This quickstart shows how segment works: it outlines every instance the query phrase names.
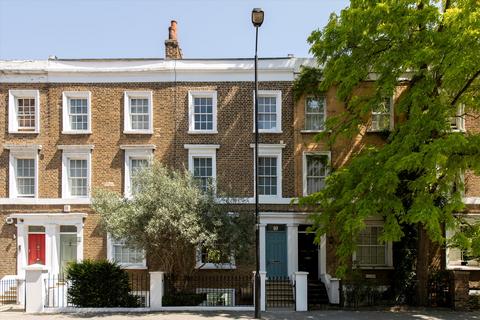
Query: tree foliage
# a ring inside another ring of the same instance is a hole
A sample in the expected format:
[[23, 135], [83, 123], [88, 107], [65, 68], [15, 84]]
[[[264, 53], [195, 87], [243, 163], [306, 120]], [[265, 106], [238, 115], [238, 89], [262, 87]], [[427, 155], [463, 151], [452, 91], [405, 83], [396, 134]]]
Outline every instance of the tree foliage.
[[[382, 217], [385, 223], [381, 241], [399, 241], [405, 234], [402, 225], [420, 225], [431, 239], [439, 243], [445, 243], [443, 226], [456, 229], [462, 223], [456, 214], [466, 209], [462, 199], [465, 191], [463, 173], [480, 173], [480, 136], [475, 130], [464, 133], [451, 131], [450, 118], [460, 116], [472, 121], [478, 114], [480, 103], [479, 77], [480, 73], [480, 7], [477, 0], [443, 1], [352, 0], [349, 7], [336, 14], [332, 14], [325, 28], [313, 32], [309, 38], [311, 50], [321, 68], [322, 80], [317, 87], [320, 92], [335, 86], [337, 98], [345, 104], [346, 111], [327, 120], [327, 134], [320, 136], [334, 143], [340, 136], [361, 137], [369, 134], [366, 129], [370, 113], [384, 98], [396, 95], [395, 112], [400, 121], [395, 122], [395, 129], [388, 133], [384, 146], [369, 146], [354, 154], [348, 164], [332, 173], [327, 180], [327, 187], [322, 191], [302, 199], [301, 203], [315, 206], [320, 214], [314, 215], [314, 223], [318, 236], [325, 233], [333, 234], [338, 240], [337, 253], [340, 263], [337, 273], [341, 276], [345, 274], [355, 247], [355, 242], [368, 217]], [[479, 232], [469, 232], [469, 254], [480, 257]], [[357, 88], [370, 80], [371, 94], [358, 94]], [[465, 105], [465, 114], [456, 114], [459, 105]], [[303, 77], [311, 77], [313, 72], [306, 70]], [[309, 85], [305, 92], [316, 86]], [[305, 87], [299, 85], [297, 91]]]
[[229, 261], [232, 254], [238, 259], [247, 259], [250, 255], [249, 250], [253, 242], [253, 215], [246, 213], [237, 214], [237, 203], [225, 197], [218, 201], [211, 186], [206, 193], [199, 187], [198, 182], [188, 172], [171, 170], [156, 161], [151, 166], [138, 170], [134, 175], [132, 183], [133, 197], [125, 198], [115, 192], [104, 190], [97, 190], [94, 195], [93, 209], [101, 215], [105, 228], [113, 237], [126, 240], [128, 244], [145, 249], [152, 262], [159, 262], [154, 267], [163, 271], [185, 274], [193, 270], [197, 248], [203, 248], [208, 252], [208, 259], [213, 262]]

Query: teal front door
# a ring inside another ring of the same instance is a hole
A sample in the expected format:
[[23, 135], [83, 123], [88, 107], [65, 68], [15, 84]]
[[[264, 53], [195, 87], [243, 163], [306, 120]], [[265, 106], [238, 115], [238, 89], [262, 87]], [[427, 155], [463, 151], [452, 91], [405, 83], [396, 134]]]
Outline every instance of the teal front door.
[[287, 277], [287, 238], [285, 225], [268, 225], [266, 232], [266, 265], [267, 277]]

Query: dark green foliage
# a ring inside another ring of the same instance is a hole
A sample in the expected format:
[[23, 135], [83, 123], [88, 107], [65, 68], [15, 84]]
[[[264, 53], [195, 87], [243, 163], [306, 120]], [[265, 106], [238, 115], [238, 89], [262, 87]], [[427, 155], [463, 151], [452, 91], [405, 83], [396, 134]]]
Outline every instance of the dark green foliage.
[[71, 282], [68, 291], [68, 302], [78, 307], [88, 307], [92, 308], [111, 307], [138, 307], [139, 303], [138, 299], [130, 294], [129, 274], [116, 263], [105, 260], [96, 261], [92, 260], [85, 260], [81, 262], [75, 262], [68, 265], [66, 272], [66, 279]]
[[393, 243], [393, 260], [395, 267], [393, 281], [393, 290], [395, 303], [400, 304], [405, 304], [414, 305], [415, 303], [414, 299], [416, 290], [416, 267], [417, 245], [418, 238], [417, 229], [415, 226], [405, 225], [402, 228], [405, 234], [401, 241]]
[[[443, 228], [459, 230], [461, 223], [456, 214], [465, 210], [463, 173], [480, 174], [480, 135], [475, 132], [452, 132], [450, 122], [452, 117], [461, 117], [469, 121], [477, 121], [480, 103], [480, 43], [477, 38], [480, 31], [480, 7], [477, 0], [452, 1], [402, 1], [390, 0], [380, 1], [352, 0], [349, 7], [337, 14], [333, 14], [324, 29], [314, 31], [309, 38], [311, 50], [321, 68], [321, 83], [313, 77], [314, 71], [305, 71], [296, 84], [296, 92], [310, 93], [313, 88], [320, 91], [335, 87], [338, 99], [345, 104], [345, 112], [333, 115], [326, 122], [327, 135], [319, 136], [334, 145], [338, 137], [362, 139], [372, 133], [366, 132], [371, 112], [387, 97], [396, 97], [394, 110], [398, 117], [393, 131], [384, 134], [385, 146], [366, 146], [353, 152], [347, 165], [336, 169], [327, 179], [327, 187], [320, 192], [300, 200], [300, 203], [317, 207], [318, 214], [313, 217], [318, 241], [324, 233], [333, 235], [339, 242], [336, 250], [339, 261], [337, 276], [344, 277], [349, 268], [359, 233], [365, 228], [365, 220], [371, 217], [381, 218], [385, 223], [381, 241], [401, 241], [407, 234], [404, 228], [408, 225], [425, 230], [430, 241], [442, 244], [446, 242]], [[471, 231], [457, 238], [454, 244], [463, 248], [471, 256], [480, 256], [480, 224], [472, 223]], [[425, 256], [418, 255], [417, 266], [426, 269]], [[356, 89], [367, 84], [371, 91], [359, 93]], [[464, 106], [464, 114], [457, 115], [460, 106]]]
[[197, 294], [193, 293], [188, 293], [176, 292], [175, 294], [165, 295], [163, 297], [162, 304], [165, 306], [197, 306], [207, 299], [206, 293], [201, 293]]

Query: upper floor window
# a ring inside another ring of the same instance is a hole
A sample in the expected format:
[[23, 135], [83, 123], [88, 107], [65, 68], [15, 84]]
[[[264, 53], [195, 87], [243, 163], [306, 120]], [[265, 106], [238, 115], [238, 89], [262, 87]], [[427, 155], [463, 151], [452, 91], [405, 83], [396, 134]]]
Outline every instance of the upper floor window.
[[303, 179], [304, 195], [308, 195], [317, 192], [321, 190], [325, 187], [325, 181], [327, 176], [329, 172], [330, 156], [330, 152], [323, 153], [304, 153]]
[[39, 119], [40, 115], [39, 92], [38, 90], [9, 90], [9, 133], [39, 133]]
[[461, 104], [457, 107], [456, 111], [455, 116], [450, 117], [450, 124], [452, 131], [463, 132], [466, 130], [465, 127], [465, 123], [464, 106], [465, 105]]
[[10, 149], [9, 170], [9, 198], [30, 197], [37, 197], [38, 191], [38, 149], [41, 147], [36, 145], [27, 146], [5, 145], [5, 148]]
[[[260, 144], [258, 151], [258, 192], [260, 200], [265, 200], [275, 198], [282, 198], [282, 149], [286, 146], [283, 144]], [[254, 148], [253, 143], [250, 147]]]
[[367, 223], [365, 229], [361, 231], [357, 243], [357, 248], [355, 252], [354, 259], [357, 265], [361, 267], [377, 267], [379, 266], [388, 267], [392, 266], [392, 247], [390, 242], [380, 243], [380, 236], [383, 230], [383, 226], [370, 224]]
[[374, 132], [389, 130], [391, 130], [393, 125], [393, 99], [389, 97], [382, 99], [382, 101], [372, 110], [371, 115], [371, 123], [369, 131]]
[[120, 148], [125, 150], [125, 161], [124, 168], [125, 172], [124, 177], [125, 177], [124, 184], [124, 192], [126, 197], [130, 197], [137, 189], [134, 185], [134, 179], [135, 173], [144, 168], [150, 166], [153, 156], [154, 145], [121, 145]]
[[217, 91], [189, 91], [189, 133], [217, 133]]
[[63, 92], [63, 129], [62, 133], [67, 134], [74, 134], [91, 133], [91, 93], [87, 91], [83, 92]]
[[59, 148], [63, 150], [62, 159], [62, 198], [74, 198], [89, 197], [91, 185], [91, 152], [92, 146], [59, 146]]
[[215, 193], [216, 185], [216, 150], [220, 147], [217, 145], [198, 145], [193, 144], [184, 146], [188, 149], [188, 156], [189, 170], [195, 179], [197, 180], [200, 187], [203, 191], [207, 191], [210, 189]]
[[153, 100], [151, 91], [127, 91], [124, 95], [124, 133], [139, 134], [149, 134], [153, 133], [153, 123], [152, 100]]
[[198, 247], [196, 254], [196, 269], [236, 269], [235, 260], [234, 255], [225, 256], [219, 257], [203, 247]]
[[326, 110], [326, 101], [325, 97], [320, 97], [316, 98], [312, 97], [308, 97], [306, 100], [305, 109], [305, 131], [321, 131], [325, 130]]
[[258, 94], [258, 126], [259, 132], [268, 133], [282, 133], [281, 121], [282, 122], [281, 91], [276, 91], [260, 90]]

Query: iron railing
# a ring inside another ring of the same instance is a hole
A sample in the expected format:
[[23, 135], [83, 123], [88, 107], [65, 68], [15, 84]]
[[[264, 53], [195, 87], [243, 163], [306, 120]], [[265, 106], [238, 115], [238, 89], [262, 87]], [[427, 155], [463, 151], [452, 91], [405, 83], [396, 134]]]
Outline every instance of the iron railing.
[[253, 277], [249, 275], [248, 276], [234, 275], [207, 275], [197, 274], [190, 276], [180, 276], [172, 274], [166, 274], [164, 280], [164, 287], [163, 306], [249, 306], [253, 305]]
[[295, 308], [295, 286], [289, 278], [290, 277], [275, 277], [269, 276], [266, 281], [266, 308]]
[[433, 272], [430, 276], [428, 280], [428, 302], [429, 306], [434, 307], [451, 307], [450, 283], [450, 274], [446, 271]]
[[16, 279], [2, 279], [4, 280], [0, 280], [0, 305], [17, 304], [18, 304], [20, 297], [19, 298], [20, 287], [24, 282], [24, 280]]
[[[44, 279], [45, 283], [45, 302], [44, 306], [48, 308], [62, 308], [69, 307], [73, 308], [80, 307], [72, 303], [69, 297], [69, 291], [72, 285], [71, 281], [64, 277], [64, 275], [49, 275]], [[129, 273], [130, 294], [136, 297], [138, 302], [137, 307], [150, 307], [150, 278], [148, 273]]]

